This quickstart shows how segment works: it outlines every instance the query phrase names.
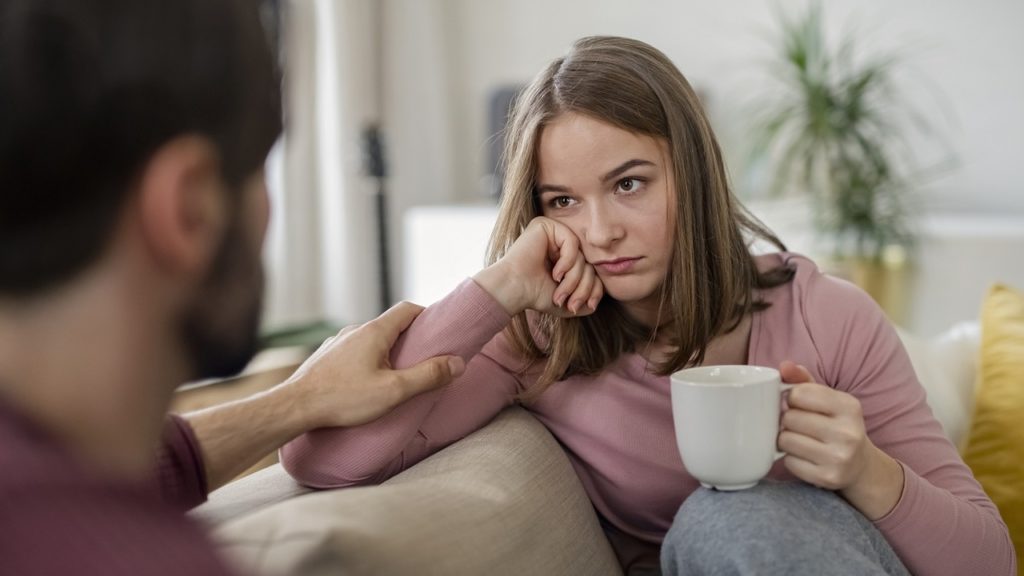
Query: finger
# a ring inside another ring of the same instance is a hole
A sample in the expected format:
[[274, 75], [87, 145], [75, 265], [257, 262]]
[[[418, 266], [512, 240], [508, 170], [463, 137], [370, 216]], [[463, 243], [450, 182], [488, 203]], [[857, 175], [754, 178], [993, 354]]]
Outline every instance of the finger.
[[817, 412], [813, 412], [791, 407], [782, 415], [781, 424], [784, 429], [825, 442], [831, 438], [830, 430], [836, 425], [836, 420], [832, 417]]
[[604, 294], [603, 285], [595, 270], [595, 284], [592, 289], [590, 297], [588, 300], [588, 307], [592, 310], [596, 310], [596, 309]]
[[582, 257], [579, 248], [579, 242], [577, 237], [568, 228], [560, 227], [556, 224], [549, 237], [552, 247], [556, 248], [558, 253], [558, 258], [552, 269], [552, 279], [557, 283], [561, 283], [568, 271], [576, 265], [577, 259]]
[[331, 346], [332, 343], [338, 338], [339, 334], [334, 335], [330, 336], [323, 340], [323, 341], [317, 349], [315, 353], [319, 353], [324, 350]]
[[815, 380], [808, 370], [803, 366], [787, 360], [782, 362], [779, 369], [783, 382], [792, 383], [801, 383], [814, 382]]
[[334, 335], [327, 337], [318, 348], [317, 353], [331, 346], [333, 342], [344, 339], [347, 336], [362, 326], [363, 325], [348, 325], [339, 330], [339, 332]]
[[830, 454], [830, 450], [827, 444], [815, 438], [790, 430], [783, 430], [778, 437], [778, 449], [785, 453], [819, 465], [832, 461]]
[[355, 326], [351, 326], [345, 328], [337, 334], [328, 337], [322, 341], [322, 342], [306, 360], [318, 358], [327, 352], [332, 347], [333, 343], [345, 334], [350, 328], [354, 330]]
[[554, 301], [557, 306], [562, 307], [573, 293], [576, 289], [585, 271], [586, 263], [582, 254], [578, 254], [571, 268], [566, 272], [553, 295]]
[[400, 334], [407, 329], [424, 308], [410, 302], [403, 301], [390, 308], [378, 317], [366, 323], [366, 327], [372, 327], [380, 332], [386, 340], [389, 349], [393, 346]]
[[790, 407], [831, 416], [848, 415], [857, 415], [860, 411], [860, 402], [853, 397], [838, 390], [822, 384], [798, 384], [791, 389], [786, 401]]
[[465, 361], [459, 356], [441, 356], [426, 360], [409, 368], [395, 371], [396, 378], [401, 394], [400, 402], [418, 394], [446, 385], [465, 372]]
[[828, 489], [837, 489], [825, 477], [825, 472], [823, 468], [812, 462], [793, 455], [787, 455], [784, 459], [784, 465], [792, 474], [801, 480], [818, 487]]
[[584, 311], [593, 312], [593, 308], [590, 305], [590, 298], [594, 291], [594, 285], [598, 282], [596, 273], [593, 266], [589, 264], [584, 264], [583, 277], [580, 281], [580, 285], [574, 290], [569, 298], [569, 303], [573, 314], [579, 314]]
[[568, 308], [575, 316], [583, 310], [587, 308], [588, 300], [591, 294], [596, 277], [593, 267], [588, 264], [584, 264], [581, 278], [576, 288], [572, 293], [568, 301]]

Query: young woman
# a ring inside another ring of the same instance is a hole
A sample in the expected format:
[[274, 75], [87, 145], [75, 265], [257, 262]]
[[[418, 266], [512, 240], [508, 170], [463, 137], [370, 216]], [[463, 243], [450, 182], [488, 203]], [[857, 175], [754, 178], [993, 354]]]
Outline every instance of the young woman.
[[[566, 56], [550, 63], [519, 98], [507, 135], [506, 170], [501, 209], [490, 247], [489, 265], [419, 316], [392, 353], [393, 364], [401, 367], [438, 354], [458, 354], [467, 360], [466, 373], [449, 387], [414, 398], [380, 420], [359, 428], [320, 430], [302, 437], [282, 449], [283, 465], [301, 482], [320, 488], [379, 482], [486, 424], [503, 408], [519, 401], [539, 418], [565, 447], [625, 566], [641, 566], [660, 545], [665, 572], [736, 570], [744, 564], [766, 573], [855, 573], [1012, 574], [1015, 559], [1004, 523], [933, 417], [899, 338], [870, 298], [851, 285], [821, 274], [808, 259], [787, 253], [781, 242], [741, 208], [731, 193], [718, 145], [694, 92], [674, 65], [658, 50], [632, 39], [600, 37], [580, 39]], [[770, 481], [737, 496], [704, 490], [686, 471], [675, 446], [668, 373], [697, 364], [750, 364], [780, 367], [785, 380], [802, 384], [791, 390], [778, 444], [788, 455], [773, 468]], [[749, 246], [756, 239], [775, 245], [780, 252], [755, 256]]]

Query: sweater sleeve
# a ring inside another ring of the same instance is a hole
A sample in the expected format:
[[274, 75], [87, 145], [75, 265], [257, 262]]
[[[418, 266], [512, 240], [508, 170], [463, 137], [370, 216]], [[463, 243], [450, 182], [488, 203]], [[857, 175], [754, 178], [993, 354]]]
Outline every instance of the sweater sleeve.
[[192, 429], [184, 419], [176, 415], [170, 415], [165, 422], [160, 450], [157, 461], [156, 473], [160, 495], [163, 500], [172, 506], [183, 511], [190, 509], [204, 502], [207, 497], [206, 471], [197, 440]]
[[902, 496], [892, 511], [875, 523], [912, 573], [938, 575], [984, 574], [1009, 576], [1016, 573], [1014, 554], [1008, 531], [997, 510], [959, 456], [926, 403], [926, 393], [918, 381], [909, 358], [897, 334], [873, 300], [856, 286], [815, 272], [808, 278], [801, 311], [820, 360], [817, 368], [826, 384], [856, 396], [861, 402], [868, 435], [872, 442], [902, 465], [905, 479]]
[[515, 355], [510, 352], [502, 332], [511, 318], [492, 297], [471, 279], [467, 279], [446, 297], [423, 311], [392, 348], [391, 365], [400, 370], [437, 355], [459, 355], [467, 362], [463, 375], [445, 387], [412, 398], [377, 420], [358, 427], [319, 429], [302, 435], [284, 446], [279, 453], [283, 466], [298, 481], [311, 487], [324, 488], [377, 483], [384, 480], [483, 426], [505, 407], [511, 404], [519, 388]]

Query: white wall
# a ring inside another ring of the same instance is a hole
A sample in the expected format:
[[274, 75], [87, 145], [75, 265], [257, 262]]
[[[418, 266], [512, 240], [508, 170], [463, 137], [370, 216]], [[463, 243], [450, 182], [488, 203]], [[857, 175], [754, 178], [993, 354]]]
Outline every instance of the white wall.
[[[763, 35], [773, 27], [773, 6], [779, 4], [796, 14], [804, 1], [728, 0], [717, 2], [646, 0], [641, 2], [577, 0], [451, 0], [433, 3], [446, 12], [449, 53], [446, 60], [454, 137], [456, 194], [469, 198], [477, 189], [484, 165], [485, 109], [487, 95], [497, 84], [527, 81], [550, 59], [563, 54], [575, 38], [595, 34], [613, 34], [637, 37], [663, 50], [695, 85], [705, 91], [720, 137], [733, 156], [738, 155], [745, 125], [739, 113], [763, 83], [759, 65], [769, 46]], [[956, 119], [946, 132], [949, 144], [956, 150], [960, 166], [936, 187], [928, 202], [932, 208], [997, 212], [1008, 210], [1024, 212], [1024, 180], [1018, 177], [1017, 164], [1024, 150], [1024, 3], [1018, 0], [901, 0], [832, 0], [825, 3], [827, 22], [835, 37], [844, 27], [855, 26], [872, 49], [901, 48], [908, 64], [905, 77], [907, 95], [927, 112], [939, 112], [947, 107]], [[917, 149], [932, 149], [928, 141], [918, 141]]]

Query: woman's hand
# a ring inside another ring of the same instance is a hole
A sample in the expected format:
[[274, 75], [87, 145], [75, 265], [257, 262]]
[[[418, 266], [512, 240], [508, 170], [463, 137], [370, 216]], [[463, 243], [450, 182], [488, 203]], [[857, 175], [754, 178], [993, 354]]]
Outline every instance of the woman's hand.
[[904, 479], [901, 465], [874, 445], [867, 435], [860, 402], [854, 396], [814, 382], [805, 367], [784, 361], [780, 367], [783, 381], [796, 384], [789, 393], [787, 402], [789, 407], [782, 416], [778, 447], [787, 454], [784, 461], [786, 468], [798, 478], [816, 486], [836, 491], [871, 520], [876, 520], [891, 511], [901, 497]]
[[567, 226], [546, 217], [538, 217], [533, 219], [503, 257], [496, 263], [477, 274], [473, 279], [500, 302], [507, 312], [514, 315], [528, 309], [563, 317], [587, 315], [593, 313], [603, 295], [603, 287], [593, 266], [586, 262], [577, 237]]

